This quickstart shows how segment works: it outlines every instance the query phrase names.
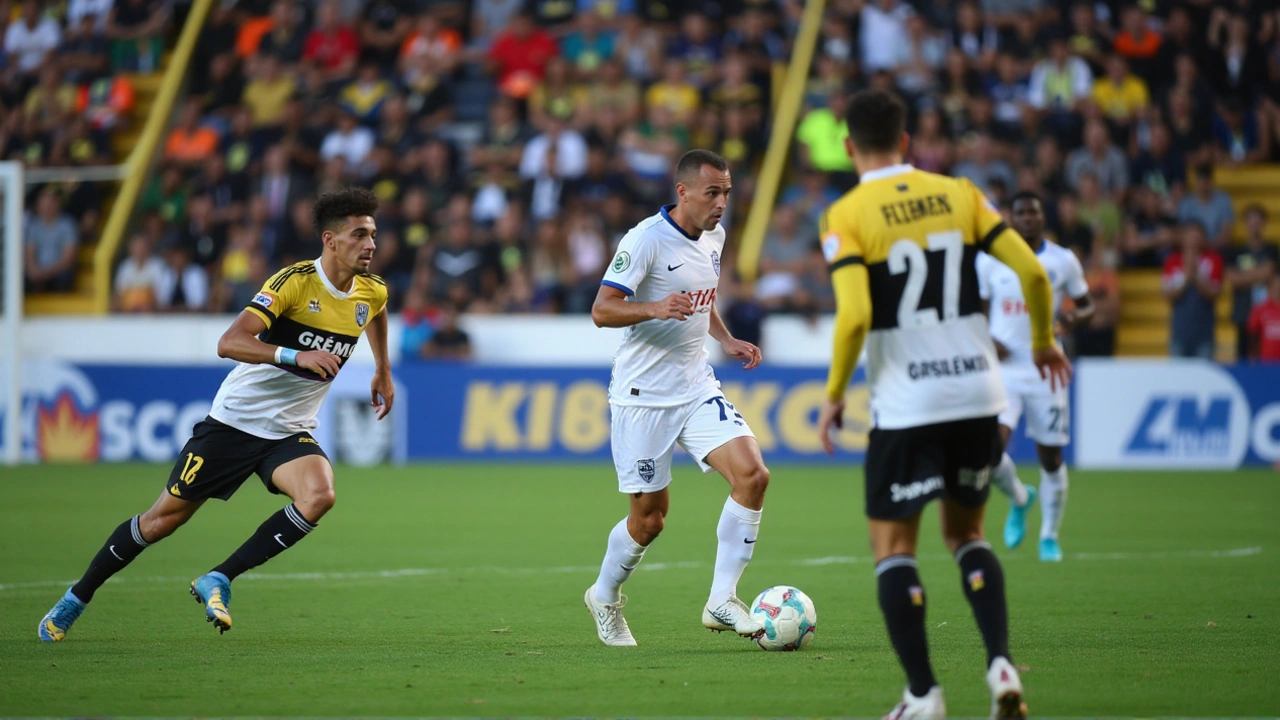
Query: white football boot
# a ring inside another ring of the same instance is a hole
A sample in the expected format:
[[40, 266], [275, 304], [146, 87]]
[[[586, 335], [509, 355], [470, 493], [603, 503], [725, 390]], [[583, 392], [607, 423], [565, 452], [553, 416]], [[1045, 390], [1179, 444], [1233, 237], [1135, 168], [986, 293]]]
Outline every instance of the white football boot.
[[594, 585], [586, 590], [584, 597], [584, 603], [595, 619], [598, 635], [601, 642], [608, 646], [637, 646], [636, 642], [630, 631], [626, 621], [621, 612], [627, 601], [626, 595], [621, 595], [618, 603], [608, 604], [600, 602], [595, 598]]
[[751, 617], [750, 609], [745, 603], [735, 596], [730, 596], [726, 601], [715, 607], [705, 606], [702, 615], [702, 623], [707, 629], [717, 632], [732, 631], [744, 637], [755, 637], [764, 631], [764, 625]]
[[917, 697], [912, 695], [909, 689], [904, 689], [902, 702], [886, 715], [883, 720], [945, 720], [946, 714], [945, 704], [941, 687], [935, 685], [924, 697]]
[[1015, 667], [1005, 657], [997, 657], [992, 663], [987, 674], [987, 682], [991, 691], [992, 701], [991, 720], [1025, 720], [1028, 716], [1027, 706], [1023, 699], [1023, 690], [1019, 675]]

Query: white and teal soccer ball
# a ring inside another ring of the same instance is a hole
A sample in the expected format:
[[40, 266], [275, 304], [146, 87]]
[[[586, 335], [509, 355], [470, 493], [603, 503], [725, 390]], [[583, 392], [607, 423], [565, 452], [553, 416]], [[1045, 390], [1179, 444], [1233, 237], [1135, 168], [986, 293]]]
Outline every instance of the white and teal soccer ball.
[[811, 599], [797, 588], [786, 586], [777, 586], [764, 590], [753, 602], [751, 608], [752, 617], [764, 625], [764, 632], [755, 640], [762, 649], [773, 651], [788, 651], [801, 649], [812, 640], [816, 627], [816, 609]]

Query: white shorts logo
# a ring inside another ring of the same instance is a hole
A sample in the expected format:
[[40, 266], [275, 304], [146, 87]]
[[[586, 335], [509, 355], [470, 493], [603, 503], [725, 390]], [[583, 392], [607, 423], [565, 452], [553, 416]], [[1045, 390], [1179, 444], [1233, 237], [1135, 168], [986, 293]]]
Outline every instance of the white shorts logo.
[[651, 483], [656, 475], [656, 462], [651, 458], [641, 459], [636, 461], [636, 469], [641, 478], [647, 483]]
[[905, 486], [897, 483], [891, 484], [892, 502], [897, 503], [915, 499], [944, 488], [944, 483], [941, 476], [935, 476], [923, 480], [910, 483]]
[[265, 308], [270, 308], [274, 301], [274, 299], [270, 294], [263, 292], [259, 292], [254, 298], [252, 302]]

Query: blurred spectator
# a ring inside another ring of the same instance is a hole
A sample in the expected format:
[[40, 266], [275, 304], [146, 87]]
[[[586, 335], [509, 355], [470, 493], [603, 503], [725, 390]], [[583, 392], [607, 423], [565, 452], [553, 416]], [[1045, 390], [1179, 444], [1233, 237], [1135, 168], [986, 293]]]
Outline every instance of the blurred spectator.
[[457, 311], [446, 304], [440, 310], [435, 330], [422, 346], [422, 357], [431, 359], [452, 360], [466, 360], [471, 358], [472, 352], [469, 335], [457, 325]]
[[573, 66], [564, 57], [554, 57], [547, 63], [545, 76], [534, 88], [528, 99], [528, 107], [532, 124], [537, 128], [547, 130], [556, 121], [575, 127], [581, 127], [589, 117], [587, 90], [572, 78]]
[[25, 276], [27, 292], [67, 292], [72, 289], [80, 239], [74, 220], [63, 212], [61, 199], [55, 189], [47, 187], [39, 192], [35, 213], [29, 213], [24, 222]]
[[611, 250], [607, 245], [602, 224], [598, 216], [590, 212], [581, 210], [570, 213], [566, 222], [567, 235], [566, 240], [574, 272], [572, 284], [566, 288], [565, 313], [589, 313], [600, 285], [599, 281], [604, 272], [611, 257]]
[[375, 123], [384, 105], [394, 93], [393, 85], [385, 79], [378, 65], [371, 62], [367, 62], [360, 65], [354, 80], [344, 85], [338, 95], [340, 106], [345, 113], [350, 113], [361, 125], [370, 126]]
[[473, 9], [470, 29], [472, 38], [479, 43], [481, 47], [488, 47], [499, 33], [507, 27], [515, 15], [521, 11], [525, 4], [525, 0], [476, 0], [472, 3]]
[[251, 226], [238, 226], [231, 233], [229, 244], [220, 264], [220, 270], [217, 274], [219, 286], [211, 302], [211, 310], [226, 312], [236, 312], [248, 305], [267, 279], [270, 272], [266, 259], [259, 250], [257, 233]]
[[1145, 186], [1134, 187], [1130, 205], [1131, 210], [1125, 224], [1121, 241], [1124, 265], [1128, 267], [1155, 268], [1163, 266], [1165, 256], [1175, 247], [1176, 221], [1165, 212], [1161, 199], [1154, 191]]
[[1026, 79], [1022, 76], [1019, 63], [1012, 55], [1002, 53], [997, 56], [996, 65], [996, 74], [988, 84], [987, 92], [993, 104], [993, 119], [998, 135], [1014, 140], [1020, 139], [1023, 122], [1028, 109], [1029, 85]]
[[893, 70], [899, 63], [901, 49], [909, 46], [908, 20], [913, 14], [912, 8], [902, 0], [872, 0], [861, 7], [859, 45], [861, 49], [861, 63], [864, 71], [870, 73], [879, 70]]
[[1093, 173], [1085, 171], [1080, 177], [1078, 213], [1080, 220], [1092, 229], [1093, 237], [1093, 252], [1115, 253], [1123, 225], [1123, 218], [1118, 204], [1107, 195], [1103, 194], [1097, 178]]
[[151, 241], [145, 233], [137, 233], [130, 239], [128, 255], [118, 268], [115, 276], [112, 309], [117, 312], [153, 312], [157, 307], [157, 293], [164, 276], [164, 262], [152, 252]]
[[295, 203], [311, 194], [311, 189], [301, 176], [295, 173], [289, 168], [287, 155], [283, 147], [278, 145], [267, 150], [264, 160], [262, 176], [252, 194], [262, 197], [266, 204], [266, 213], [268, 221], [274, 224], [282, 224], [287, 221]]
[[993, 68], [997, 51], [999, 47], [999, 35], [996, 28], [986, 23], [980, 8], [975, 0], [963, 0], [957, 4], [955, 23], [951, 34], [952, 46], [964, 55], [969, 66], [981, 72], [990, 72]]
[[1091, 70], [1094, 74], [1102, 74], [1106, 56], [1111, 47], [1111, 41], [1106, 26], [1099, 24], [1094, 3], [1084, 0], [1079, 0], [1071, 5], [1070, 16], [1070, 29], [1067, 40], [1071, 52], [1088, 62]]
[[1181, 155], [1171, 144], [1171, 136], [1167, 124], [1157, 123], [1151, 127], [1149, 148], [1138, 153], [1130, 165], [1130, 183], [1133, 188], [1144, 187], [1151, 190], [1161, 201], [1175, 202], [1180, 199], [1185, 186], [1186, 173], [1186, 165]]
[[1266, 75], [1266, 59], [1264, 51], [1254, 39], [1248, 16], [1242, 12], [1233, 12], [1224, 4], [1211, 9], [1208, 35], [1210, 48], [1208, 73], [1210, 82], [1219, 94], [1233, 97], [1243, 103], [1252, 103], [1259, 83]]
[[1266, 299], [1254, 306], [1250, 316], [1247, 329], [1251, 344], [1250, 353], [1246, 356], [1256, 362], [1271, 363], [1280, 362], [1280, 274], [1272, 277], [1268, 285], [1269, 290]]
[[359, 125], [357, 117], [345, 108], [339, 115], [335, 128], [325, 138], [320, 149], [320, 158], [325, 161], [340, 157], [352, 171], [360, 174], [364, 174], [363, 164], [373, 149], [375, 137], [371, 129]]
[[62, 32], [59, 23], [50, 15], [45, 13], [45, 4], [41, 2], [22, 2], [20, 16], [8, 23], [4, 36], [4, 50], [10, 66], [16, 68], [19, 73], [31, 75], [44, 66], [60, 43], [62, 38]]
[[49, 63], [39, 70], [39, 82], [28, 92], [23, 105], [23, 110], [29, 121], [35, 123], [42, 131], [53, 132], [65, 128], [77, 103], [78, 95], [76, 86], [63, 82], [57, 63]]
[[1150, 103], [1150, 95], [1146, 83], [1140, 78], [1129, 71], [1128, 62], [1122, 54], [1115, 53], [1108, 58], [1106, 64], [1106, 74], [1095, 81], [1092, 93], [1092, 98], [1106, 118], [1115, 125], [1127, 128], [1134, 119], [1136, 114]]
[[228, 228], [226, 224], [217, 222], [214, 218], [214, 210], [213, 199], [208, 195], [192, 195], [186, 206], [185, 221], [173, 224], [166, 236], [164, 245], [171, 247], [180, 246], [188, 251], [186, 259], [195, 262], [203, 268], [213, 266], [221, 257], [227, 246]]
[[209, 299], [209, 278], [204, 268], [191, 262], [191, 248], [183, 243], [176, 243], [168, 246], [165, 251], [165, 264], [157, 292], [157, 301], [159, 309], [167, 311], [203, 312], [207, 309]]
[[1164, 294], [1172, 305], [1169, 353], [1171, 357], [1213, 359], [1215, 353], [1216, 301], [1221, 291], [1223, 268], [1222, 257], [1206, 244], [1205, 230], [1199, 222], [1189, 221], [1180, 226], [1181, 247], [1169, 256], [1164, 267], [1162, 282]]
[[360, 51], [359, 39], [353, 29], [342, 22], [337, 3], [332, 0], [327, 0], [316, 7], [315, 24], [305, 41], [302, 58], [308, 69], [326, 84], [345, 80], [352, 74]]
[[679, 33], [669, 43], [667, 49], [667, 57], [681, 62], [688, 73], [688, 80], [703, 92], [712, 85], [718, 76], [717, 65], [721, 57], [720, 41], [714, 34], [715, 28], [710, 18], [699, 10], [694, 10], [681, 16]]
[[69, 82], [79, 84], [89, 82], [107, 75], [110, 52], [110, 45], [102, 35], [107, 11], [96, 16], [86, 13], [75, 19], [69, 19], [66, 31], [56, 52], [57, 64], [64, 71]]
[[1188, 165], [1197, 165], [1208, 161], [1212, 153], [1211, 134], [1211, 126], [1193, 111], [1192, 98], [1187, 92], [1175, 89], [1169, 92], [1167, 117], [1173, 140], [1173, 146], [1185, 160]]
[[997, 182], [1006, 190], [1016, 185], [1016, 175], [1008, 162], [996, 156], [991, 137], [984, 133], [975, 133], [967, 138], [965, 144], [966, 149], [965, 158], [956, 164], [953, 169], [953, 174], [957, 177], [967, 178], [982, 192], [989, 197], [993, 196], [992, 189], [993, 180]]
[[163, 47], [163, 34], [168, 16], [168, 9], [157, 0], [114, 0], [105, 31], [106, 37], [111, 40], [112, 68], [118, 72], [130, 72], [149, 73], [158, 71]]
[[1077, 115], [1083, 102], [1089, 98], [1092, 92], [1093, 76], [1086, 62], [1072, 53], [1066, 37], [1057, 33], [1050, 38], [1048, 56], [1036, 64], [1031, 75], [1028, 91], [1028, 103], [1046, 116], [1048, 126], [1060, 140], [1069, 139], [1077, 132], [1079, 120]]
[[109, 131], [127, 123], [127, 115], [132, 109], [135, 99], [135, 92], [132, 84], [126, 75], [99, 78], [79, 88], [76, 106], [77, 111], [88, 120], [94, 130]]
[[165, 159], [186, 168], [191, 168], [205, 162], [218, 148], [220, 139], [215, 131], [201, 124], [202, 112], [202, 102], [196, 98], [190, 98], [184, 104], [178, 124], [169, 134], [165, 143], [164, 154]]
[[766, 236], [760, 260], [759, 277], [755, 285], [755, 297], [767, 311], [780, 310], [793, 310], [790, 301], [801, 288], [801, 277], [805, 271], [813, 245], [812, 236], [803, 233], [799, 214], [794, 208], [784, 205], [777, 208], [773, 215], [772, 227]]
[[910, 97], [918, 99], [935, 90], [938, 84], [938, 73], [944, 65], [947, 54], [947, 45], [944, 39], [931, 31], [924, 18], [912, 13], [906, 20], [906, 35], [905, 42], [896, 48], [896, 60], [894, 70], [899, 88]]
[[1141, 4], [1136, 3], [1125, 6], [1121, 14], [1121, 27], [1114, 39], [1114, 50], [1128, 59], [1133, 70], [1141, 77], [1145, 79], [1153, 77], [1154, 63], [1162, 42], [1162, 36], [1153, 29], [1147, 13]]
[[286, 0], [275, 0], [271, 5], [269, 20], [269, 29], [262, 35], [255, 51], [264, 56], [273, 56], [289, 66], [298, 63], [302, 58], [306, 48], [307, 36], [304, 32], [300, 18], [301, 13], [292, 1]]
[[606, 60], [602, 64], [594, 82], [588, 87], [587, 106], [590, 111], [590, 119], [594, 122], [601, 110], [611, 110], [616, 111], [621, 122], [628, 123], [636, 121], [640, 116], [642, 96], [638, 84], [625, 75], [622, 64], [616, 60]]
[[1229, 165], [1264, 162], [1270, 157], [1271, 151], [1270, 127], [1261, 118], [1261, 112], [1247, 111], [1241, 100], [1234, 95], [1223, 100], [1213, 122], [1214, 158], [1217, 163]]
[[253, 125], [260, 128], [278, 126], [284, 119], [288, 102], [297, 90], [297, 84], [292, 76], [284, 73], [279, 60], [272, 56], [264, 56], [259, 60], [256, 75], [245, 85], [242, 101], [251, 111]]
[[1264, 234], [1267, 220], [1266, 211], [1259, 205], [1253, 204], [1244, 210], [1246, 234], [1245, 244], [1231, 249], [1226, 254], [1224, 279], [1232, 289], [1232, 307], [1231, 318], [1237, 329], [1237, 359], [1243, 359], [1251, 356], [1249, 340], [1250, 334], [1248, 326], [1255, 306], [1263, 303], [1267, 300], [1271, 283], [1277, 275], [1277, 267], [1280, 263], [1280, 249], [1266, 241]]
[[574, 68], [581, 77], [589, 79], [595, 75], [604, 62], [613, 58], [615, 50], [614, 36], [604, 30], [598, 13], [593, 10], [579, 12], [576, 21], [577, 28], [565, 38], [562, 44], [562, 55]]
[[413, 20], [409, 10], [409, 4], [393, 0], [366, 0], [363, 4], [363, 17], [360, 23], [360, 44], [367, 58], [375, 63], [383, 70], [389, 70], [393, 68], [400, 53], [401, 47], [412, 28]]
[[1112, 143], [1105, 124], [1096, 120], [1088, 123], [1085, 128], [1084, 139], [1084, 146], [1070, 153], [1066, 162], [1066, 178], [1071, 187], [1081, 192], [1081, 179], [1086, 174], [1092, 175], [1098, 182], [1100, 191], [1118, 201], [1122, 199], [1129, 182], [1129, 172], [1125, 154]]
[[530, 139], [526, 145], [522, 154], [519, 169], [520, 176], [527, 180], [538, 177], [545, 172], [549, 148], [554, 146], [555, 158], [554, 174], [561, 179], [571, 179], [580, 177], [586, 171], [587, 155], [587, 145], [580, 133], [569, 127], [562, 119], [550, 117], [545, 132]]
[[799, 182], [784, 189], [779, 199], [779, 205], [791, 207], [799, 213], [802, 233], [812, 238], [817, 238], [820, 219], [825, 210], [840, 197], [839, 193], [829, 185], [824, 174], [811, 170], [800, 173]]
[[813, 109], [806, 113], [797, 127], [796, 138], [799, 143], [800, 158], [803, 166], [822, 172], [837, 174], [833, 179], [838, 189], [846, 189], [852, 185], [851, 179], [842, 182], [840, 178], [850, 176], [854, 168], [843, 144], [848, 135], [847, 123], [844, 116], [847, 105], [847, 96], [843, 93], [833, 93], [827, 107]]
[[1077, 326], [1074, 331], [1074, 348], [1076, 356], [1095, 357], [1109, 357], [1115, 355], [1116, 327], [1119, 320], [1121, 296], [1118, 276], [1114, 264], [1105, 258], [1083, 255], [1075, 248], [1085, 270], [1085, 276], [1096, 311], [1086, 324]]
[[461, 287], [467, 299], [473, 298], [479, 289], [483, 262], [483, 255], [474, 237], [474, 229], [469, 216], [470, 208], [465, 196], [455, 196], [459, 201], [451, 201], [446, 220], [441, 230], [444, 240], [442, 244], [436, 245], [430, 259], [432, 281], [430, 293], [433, 300], [442, 301], [448, 299], [455, 285]]
[[92, 23], [91, 27], [98, 33], [104, 32], [115, 0], [68, 0], [66, 11], [66, 16], [68, 28], [78, 28], [86, 19]]
[[1217, 188], [1214, 179], [1214, 170], [1212, 165], [1204, 164], [1197, 167], [1195, 172], [1196, 182], [1192, 193], [1185, 194], [1177, 209], [1177, 218], [1179, 223], [1195, 222], [1203, 229], [1211, 246], [1216, 249], [1227, 247], [1235, 220], [1234, 210], [1229, 196], [1223, 191]]
[[668, 57], [664, 64], [662, 80], [651, 85], [645, 94], [645, 105], [647, 110], [662, 108], [670, 113], [673, 120], [682, 124], [689, 123], [699, 108], [701, 101], [701, 94], [696, 86], [686, 80], [684, 61]]
[[534, 84], [543, 77], [547, 63], [560, 52], [554, 38], [544, 30], [535, 27], [532, 16], [522, 10], [512, 17], [506, 29], [497, 36], [488, 52], [491, 68], [496, 77], [499, 88], [505, 93], [515, 98], [526, 98], [532, 90]]
[[627, 14], [622, 17], [621, 28], [616, 45], [616, 55], [623, 63], [628, 75], [640, 81], [648, 81], [655, 78], [662, 64], [663, 50], [660, 34], [652, 27], [644, 23], [638, 14]]

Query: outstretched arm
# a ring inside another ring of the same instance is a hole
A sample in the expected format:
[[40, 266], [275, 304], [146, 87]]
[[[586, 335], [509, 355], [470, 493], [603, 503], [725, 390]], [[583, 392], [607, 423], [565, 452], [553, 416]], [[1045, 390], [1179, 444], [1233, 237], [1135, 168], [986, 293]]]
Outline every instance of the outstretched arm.
[[375, 373], [371, 383], [371, 405], [377, 413], [376, 419], [381, 420], [390, 412], [394, 399], [394, 385], [391, 377], [388, 350], [388, 323], [387, 312], [385, 308], [371, 322], [367, 332], [376, 363]]
[[653, 319], [663, 320], [672, 319], [683, 321], [692, 314], [692, 302], [685, 293], [673, 293], [660, 301], [648, 303], [632, 302], [627, 301], [627, 294], [617, 287], [602, 284], [592, 307], [591, 316], [597, 327], [619, 328], [632, 326]]
[[217, 350], [218, 356], [250, 364], [277, 364], [294, 365], [311, 370], [323, 377], [335, 376], [341, 364], [341, 358], [335, 354], [318, 350], [304, 351], [292, 350], [262, 342], [258, 336], [266, 330], [267, 326], [261, 316], [246, 309], [219, 339]]
[[759, 347], [751, 343], [733, 338], [718, 312], [717, 308], [713, 305], [710, 311], [710, 320], [709, 335], [720, 343], [725, 353], [730, 356], [742, 360], [744, 369], [750, 370], [758, 366], [762, 360], [762, 353]]

